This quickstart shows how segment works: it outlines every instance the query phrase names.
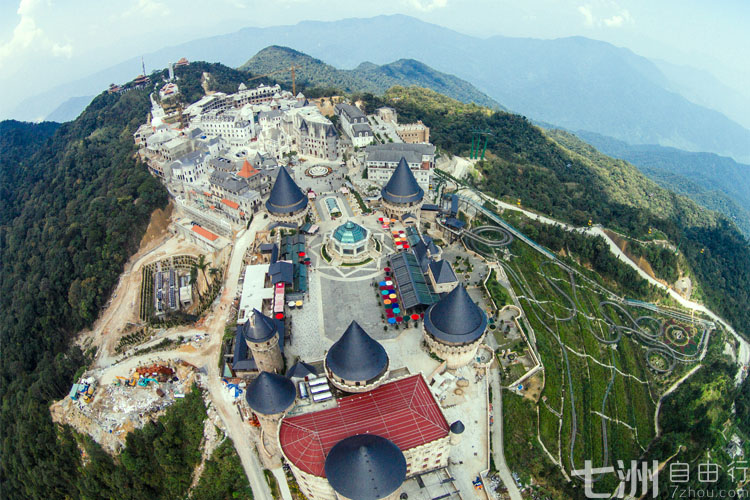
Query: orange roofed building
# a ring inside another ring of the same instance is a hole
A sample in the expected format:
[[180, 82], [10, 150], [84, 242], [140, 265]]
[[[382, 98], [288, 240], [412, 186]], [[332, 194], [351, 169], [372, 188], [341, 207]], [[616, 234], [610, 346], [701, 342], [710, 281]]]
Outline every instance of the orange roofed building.
[[242, 169], [237, 173], [237, 176], [243, 178], [248, 179], [260, 173], [259, 171], [253, 167], [247, 159], [243, 163]]

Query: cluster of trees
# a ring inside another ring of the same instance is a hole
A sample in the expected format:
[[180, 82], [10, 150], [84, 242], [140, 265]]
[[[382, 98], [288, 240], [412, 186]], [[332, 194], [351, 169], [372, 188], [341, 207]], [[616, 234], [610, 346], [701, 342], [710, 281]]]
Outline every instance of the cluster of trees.
[[666, 280], [670, 283], [674, 283], [679, 277], [679, 271], [678, 258], [674, 251], [663, 246], [652, 244], [646, 245], [631, 241], [628, 244], [628, 250], [634, 257], [641, 257], [648, 261], [656, 276]]
[[227, 438], [215, 450], [210, 459], [206, 461], [205, 467], [197, 485], [191, 493], [191, 498], [198, 500], [225, 500], [229, 499], [242, 500], [252, 500], [252, 493], [242, 464], [231, 439]]

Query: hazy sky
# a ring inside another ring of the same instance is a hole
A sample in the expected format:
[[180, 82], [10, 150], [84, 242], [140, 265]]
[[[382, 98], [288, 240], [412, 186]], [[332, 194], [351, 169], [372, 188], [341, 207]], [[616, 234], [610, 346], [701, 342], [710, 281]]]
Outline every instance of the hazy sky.
[[0, 0], [0, 98], [2, 107], [135, 56], [199, 37], [231, 32], [246, 26], [268, 26], [295, 23], [302, 20], [330, 20], [398, 13], [407, 14], [469, 34], [485, 37], [496, 35], [548, 38], [576, 35], [607, 41], [645, 56], [705, 69], [730, 86], [745, 92], [750, 86], [750, 29], [750, 0], [718, 0], [713, 2], [694, 0], [383, 0], [210, 0], [19, 0]]

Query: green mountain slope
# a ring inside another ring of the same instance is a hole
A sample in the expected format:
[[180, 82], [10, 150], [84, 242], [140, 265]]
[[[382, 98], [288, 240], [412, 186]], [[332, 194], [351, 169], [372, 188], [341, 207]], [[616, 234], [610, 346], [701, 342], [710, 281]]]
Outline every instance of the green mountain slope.
[[[97, 96], [77, 119], [64, 125], [0, 122], [0, 268], [0, 346], [1, 449], [0, 490], [4, 499], [101, 498], [121, 498], [124, 490], [132, 493], [128, 498], [185, 498], [197, 444], [183, 455], [173, 448], [161, 465], [174, 471], [184, 469], [188, 475], [157, 473], [152, 465], [133, 460], [131, 468], [112, 470], [112, 459], [97, 447], [87, 448], [90, 461], [84, 470], [76, 439], [67, 427], [59, 429], [51, 422], [48, 404], [66, 394], [77, 371], [87, 362], [81, 350], [70, 343], [76, 332], [92, 323], [111, 292], [129, 256], [136, 251], [152, 211], [167, 204], [167, 191], [136, 159], [132, 132], [143, 122], [150, 108], [147, 89], [117, 95], [104, 93]], [[178, 70], [182, 90], [193, 98], [199, 94], [201, 73], [211, 71], [213, 91], [233, 89], [248, 75], [219, 65], [196, 63]], [[163, 428], [147, 430], [146, 445], [140, 443], [131, 450], [147, 462], [153, 455], [155, 434], [179, 432], [177, 428], [165, 432]], [[146, 477], [138, 473], [138, 469], [155, 471]]]
[[[365, 61], [353, 70], [341, 70], [303, 53], [286, 47], [272, 46], [262, 50], [241, 66], [239, 69], [257, 74], [267, 74], [293, 66], [297, 67], [296, 74], [297, 84], [308, 87], [331, 87], [344, 92], [369, 92], [380, 95], [393, 86], [418, 86], [430, 89], [463, 102], [472, 102], [495, 109], [504, 109], [497, 102], [478, 90], [471, 84], [454, 76], [439, 72], [420, 62], [410, 59], [403, 59], [381, 66]], [[280, 72], [273, 75], [275, 79], [287, 85], [291, 85], [291, 75], [287, 72]]]
[[719, 211], [737, 223], [746, 236], [750, 237], [750, 165], [738, 163], [730, 158], [710, 153], [695, 153], [654, 145], [632, 145], [615, 139], [590, 132], [578, 131], [576, 135], [606, 154], [618, 158], [628, 161], [639, 167], [644, 173], [668, 189], [689, 196], [708, 208]]
[[750, 298], [750, 246], [734, 224], [719, 214], [705, 209], [692, 200], [668, 191], [646, 177], [632, 164], [606, 156], [571, 134], [558, 131], [546, 133], [521, 116], [488, 110], [458, 102], [428, 90], [415, 88], [392, 88], [382, 99], [372, 96], [364, 97], [370, 107], [386, 104], [393, 106], [405, 120], [421, 119], [431, 130], [431, 139], [444, 152], [469, 156], [473, 129], [491, 130], [488, 142], [488, 159], [478, 165], [483, 175], [477, 182], [478, 187], [496, 197], [505, 198], [514, 204], [519, 197], [525, 206], [581, 226], [586, 225], [589, 219], [634, 237], [646, 239], [649, 227], [659, 230], [679, 247], [704, 293], [707, 305], [747, 335], [750, 313], [746, 306]]

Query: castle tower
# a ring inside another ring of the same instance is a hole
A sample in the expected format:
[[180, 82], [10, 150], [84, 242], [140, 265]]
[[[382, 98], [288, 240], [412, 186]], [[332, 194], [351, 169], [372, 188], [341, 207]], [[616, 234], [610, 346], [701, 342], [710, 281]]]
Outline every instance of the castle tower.
[[463, 285], [459, 285], [426, 310], [423, 324], [424, 338], [431, 352], [447, 362], [447, 369], [454, 369], [467, 365], [475, 358], [477, 350], [484, 337], [487, 328], [488, 320], [485, 312], [472, 301]]
[[352, 321], [340, 339], [332, 345], [326, 356], [324, 365], [327, 376], [333, 385], [346, 392], [355, 393], [370, 391], [382, 383], [387, 376], [389, 365], [389, 360], [385, 349], [362, 329], [356, 321]]
[[249, 406], [257, 416], [261, 426], [265, 451], [271, 456], [279, 455], [278, 430], [279, 424], [284, 415], [294, 404], [296, 397], [296, 390], [293, 382], [283, 376], [263, 371], [247, 386], [246, 399]]
[[[424, 191], [419, 186], [405, 158], [403, 156], [388, 182], [381, 190], [383, 210], [388, 217], [398, 219], [405, 223], [411, 221], [418, 222], [420, 217], [422, 202], [423, 204]], [[403, 218], [408, 214], [412, 215], [415, 218]]]
[[273, 319], [266, 316], [254, 308], [252, 317], [245, 323], [239, 326], [243, 331], [243, 336], [252, 353], [253, 358], [259, 371], [264, 371], [277, 373], [280, 372], [283, 366], [283, 361], [279, 344], [279, 338], [278, 329]]
[[285, 222], [299, 225], [303, 222], [307, 212], [308, 202], [307, 198], [289, 174], [285, 167], [280, 167], [278, 175], [271, 190], [269, 197], [265, 205], [271, 219], [277, 222]]
[[373, 434], [357, 434], [341, 440], [332, 447], [325, 461], [325, 475], [340, 500], [394, 500], [399, 498], [401, 486], [406, 476], [407, 465], [404, 455], [396, 444], [384, 437]]

